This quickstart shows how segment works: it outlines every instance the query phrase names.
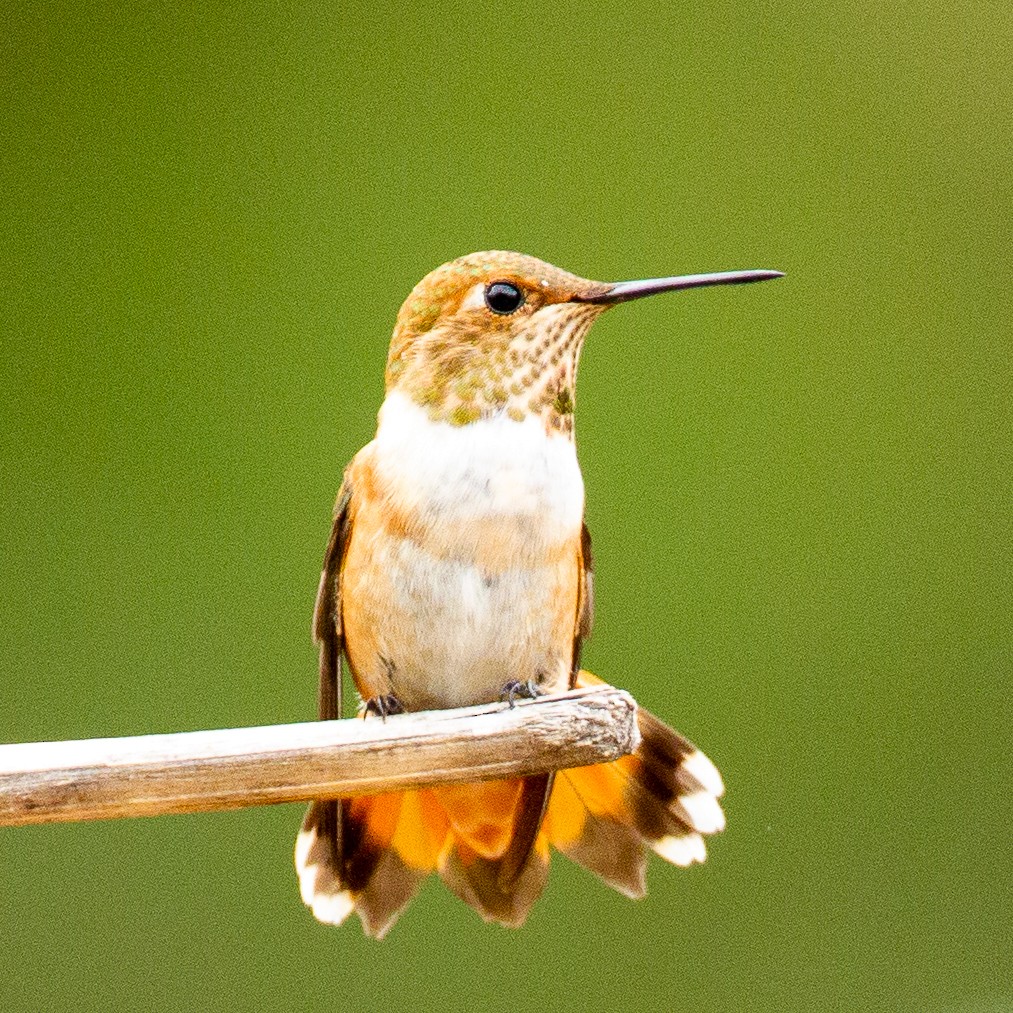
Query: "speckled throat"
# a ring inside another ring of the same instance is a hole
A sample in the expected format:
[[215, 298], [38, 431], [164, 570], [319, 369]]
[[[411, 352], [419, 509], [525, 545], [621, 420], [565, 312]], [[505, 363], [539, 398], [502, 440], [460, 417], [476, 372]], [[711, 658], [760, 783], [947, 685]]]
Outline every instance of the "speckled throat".
[[502, 412], [519, 422], [531, 414], [543, 419], [548, 429], [572, 435], [577, 365], [586, 332], [604, 306], [566, 302], [545, 306], [518, 326], [456, 319], [438, 326], [415, 341], [410, 352], [388, 367], [388, 385], [403, 390], [435, 420], [461, 426]]

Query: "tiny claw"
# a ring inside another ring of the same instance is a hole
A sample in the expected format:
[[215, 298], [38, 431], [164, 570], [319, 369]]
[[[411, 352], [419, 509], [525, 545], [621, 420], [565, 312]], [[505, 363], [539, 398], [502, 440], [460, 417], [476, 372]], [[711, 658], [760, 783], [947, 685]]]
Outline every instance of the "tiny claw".
[[510, 709], [515, 708], [517, 699], [535, 699], [542, 694], [534, 680], [528, 680], [522, 681], [514, 679], [507, 682], [501, 691], [500, 700], [508, 703]]
[[405, 709], [401, 701], [393, 694], [374, 696], [366, 701], [363, 711], [363, 720], [371, 713], [385, 720], [387, 716], [404, 713]]

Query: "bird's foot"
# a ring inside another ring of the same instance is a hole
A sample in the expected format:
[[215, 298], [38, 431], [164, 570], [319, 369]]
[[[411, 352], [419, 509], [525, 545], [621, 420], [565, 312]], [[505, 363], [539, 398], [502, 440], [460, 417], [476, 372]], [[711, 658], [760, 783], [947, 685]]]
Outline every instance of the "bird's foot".
[[500, 693], [500, 700], [507, 702], [511, 709], [515, 707], [517, 699], [535, 699], [543, 694], [534, 680], [528, 680], [522, 681], [514, 679], [507, 682]]
[[384, 721], [388, 715], [405, 713], [405, 707], [397, 696], [391, 694], [372, 697], [365, 702], [363, 713], [364, 720], [370, 713], [378, 716]]

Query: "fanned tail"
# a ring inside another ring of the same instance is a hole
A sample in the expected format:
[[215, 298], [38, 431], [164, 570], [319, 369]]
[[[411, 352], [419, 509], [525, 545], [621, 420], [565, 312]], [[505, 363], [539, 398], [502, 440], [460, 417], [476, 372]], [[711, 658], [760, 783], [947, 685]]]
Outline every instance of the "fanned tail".
[[[303, 900], [323, 923], [341, 924], [354, 909], [368, 934], [382, 939], [429, 873], [436, 871], [451, 890], [487, 920], [519, 927], [546, 885], [551, 845], [628, 897], [644, 896], [647, 849], [676, 865], [685, 866], [706, 859], [704, 837], [724, 828], [724, 815], [717, 800], [724, 790], [717, 768], [694, 745], [642, 708], [638, 713], [641, 742], [636, 753], [613, 762], [517, 780], [474, 783], [316, 804], [310, 806], [296, 845], [296, 863]], [[582, 670], [576, 683], [584, 687], [603, 683]]]

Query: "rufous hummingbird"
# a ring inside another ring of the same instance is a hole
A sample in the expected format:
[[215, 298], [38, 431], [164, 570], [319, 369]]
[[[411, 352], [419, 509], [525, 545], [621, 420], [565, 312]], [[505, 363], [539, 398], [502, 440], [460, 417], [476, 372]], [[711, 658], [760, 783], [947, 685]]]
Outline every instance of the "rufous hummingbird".
[[[386, 392], [375, 438], [350, 462], [338, 495], [315, 608], [314, 635], [320, 649], [319, 717], [340, 717], [342, 657], [347, 661], [366, 713], [380, 714], [506, 701], [600, 682], [579, 668], [580, 643], [590, 634], [593, 608], [591, 547], [584, 519], [584, 488], [574, 443], [575, 380], [582, 343], [593, 321], [610, 306], [659, 292], [777, 278], [779, 271], [753, 270], [612, 283], [588, 281], [527, 255], [481, 251], [436, 268], [413, 289], [398, 314], [386, 367]], [[297, 841], [295, 858], [303, 899], [320, 921], [339, 925], [354, 909], [368, 934], [382, 938], [431, 871], [487, 920], [520, 926], [546, 883], [551, 845], [632, 898], [645, 894], [646, 849], [681, 867], [705, 859], [704, 835], [723, 829], [722, 779], [712, 762], [684, 738], [641, 708], [638, 718], [641, 742], [637, 752], [612, 763], [513, 780], [457, 785], [311, 804]]]

